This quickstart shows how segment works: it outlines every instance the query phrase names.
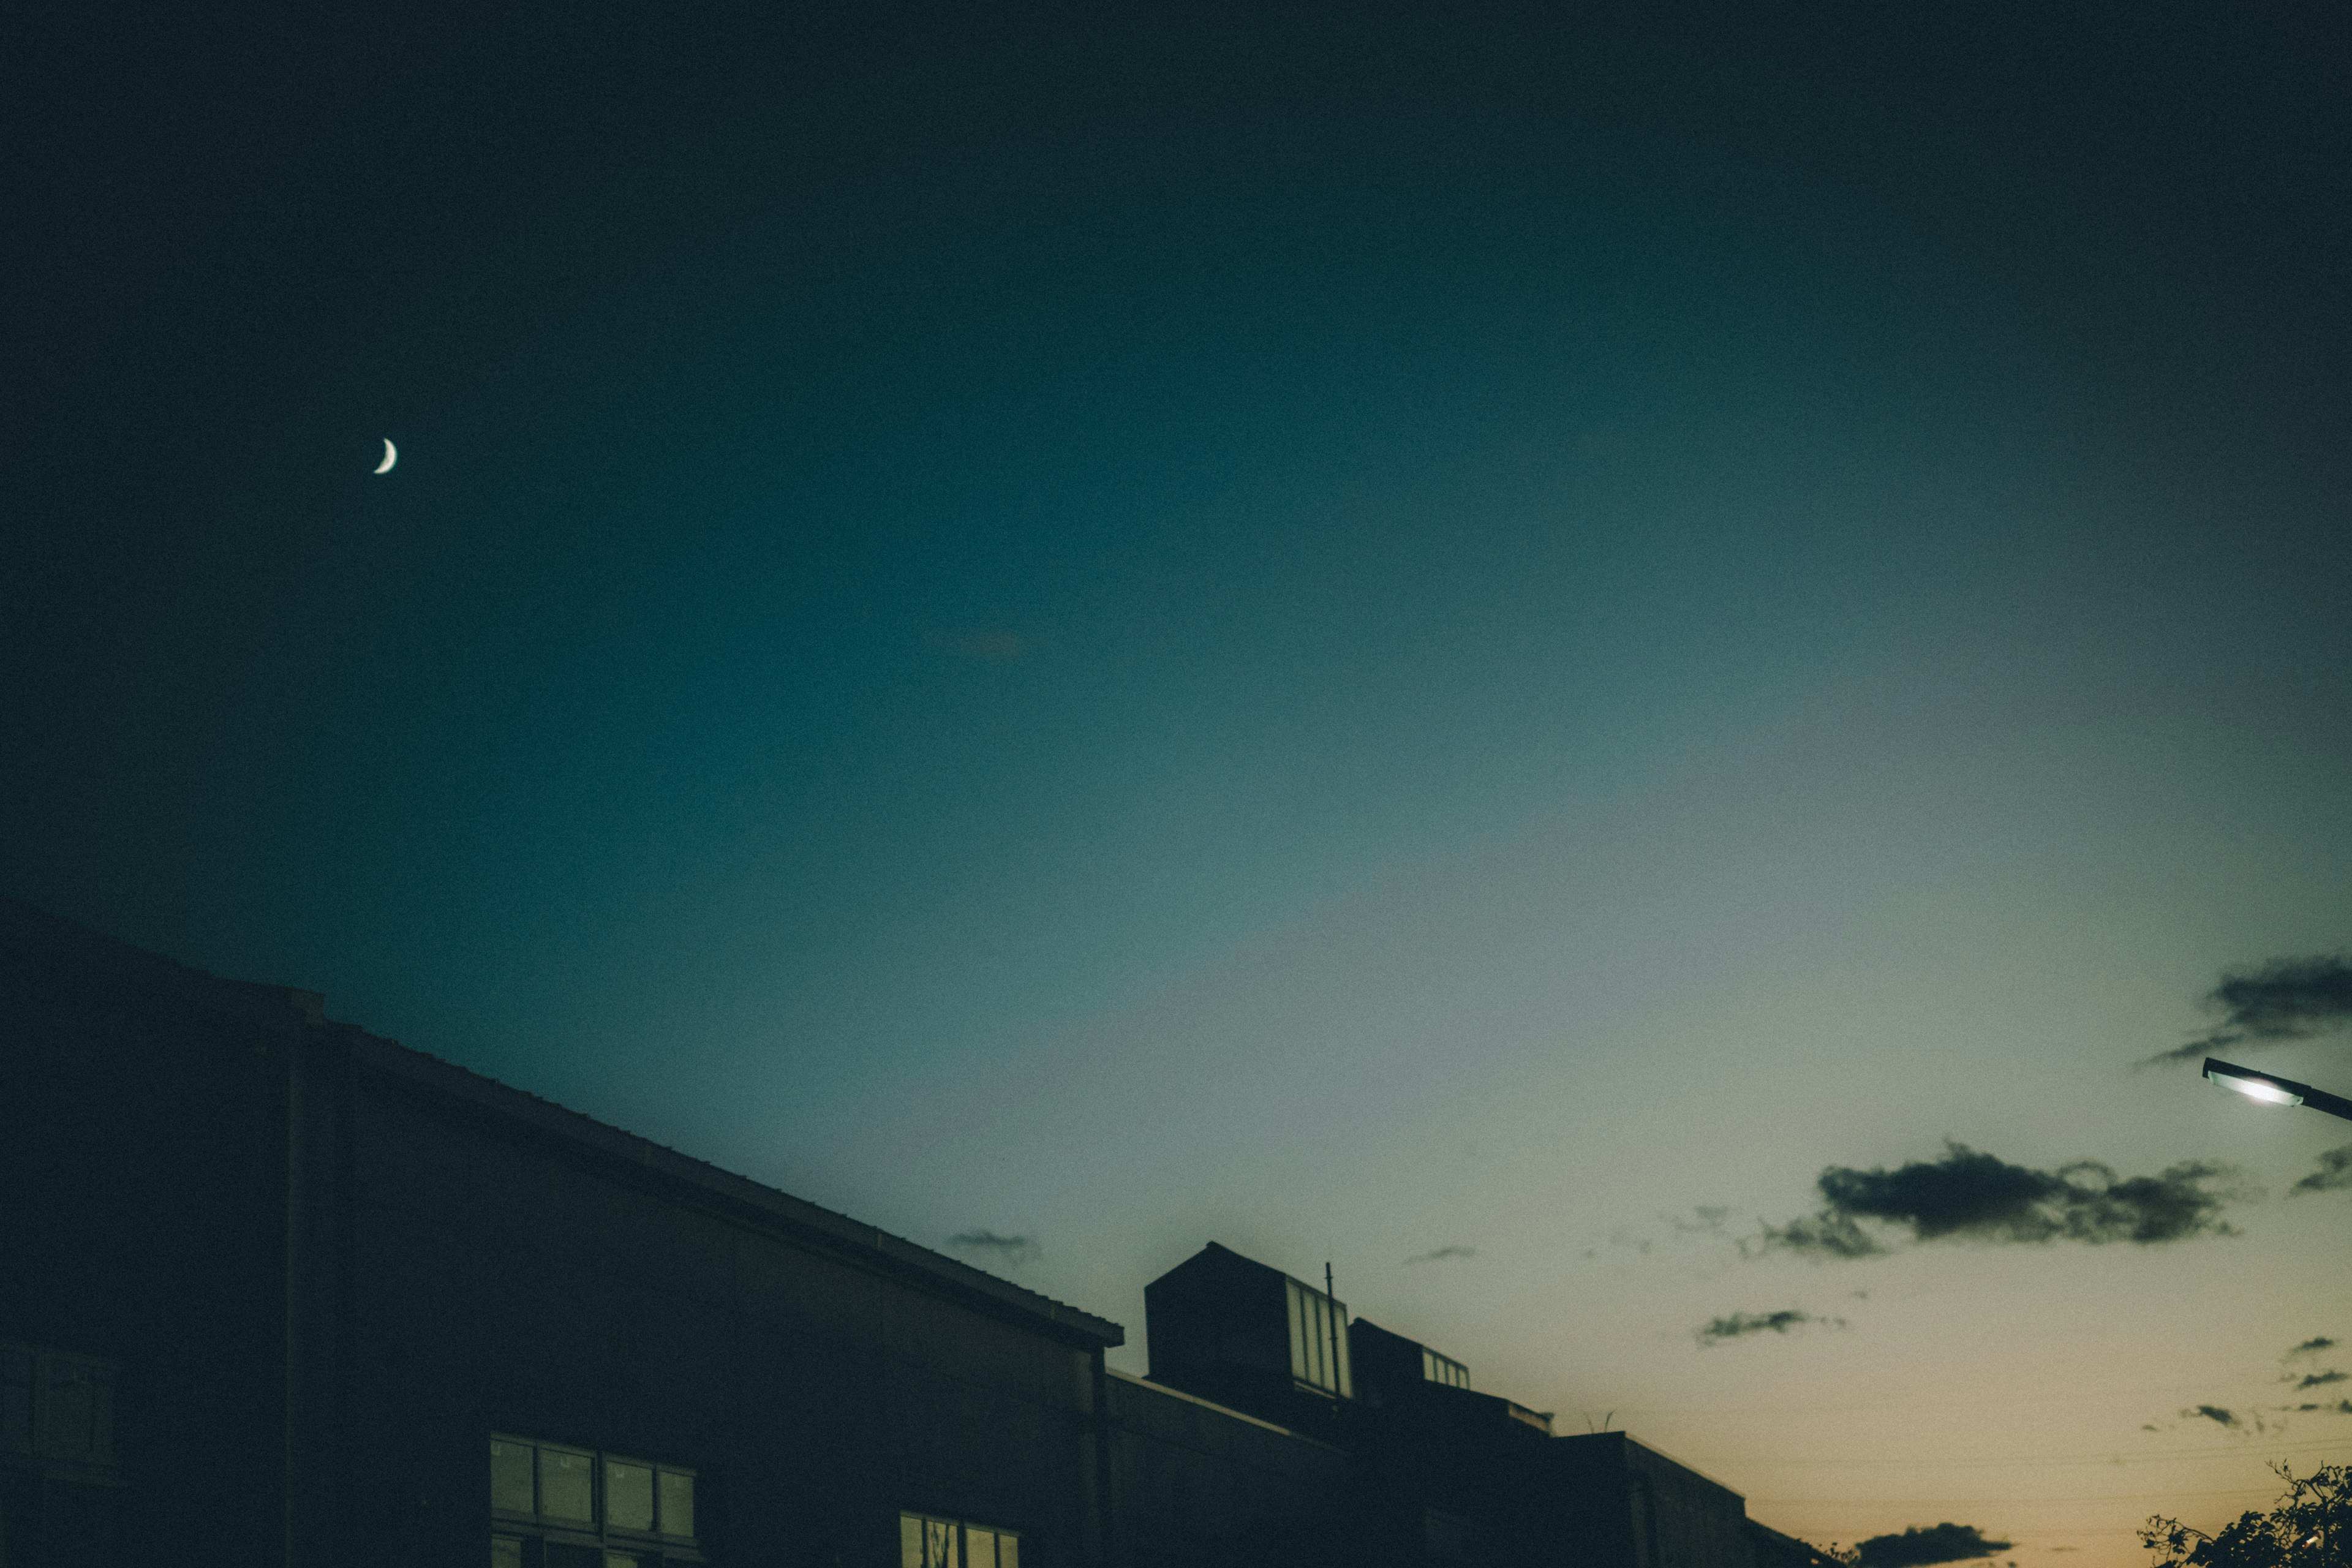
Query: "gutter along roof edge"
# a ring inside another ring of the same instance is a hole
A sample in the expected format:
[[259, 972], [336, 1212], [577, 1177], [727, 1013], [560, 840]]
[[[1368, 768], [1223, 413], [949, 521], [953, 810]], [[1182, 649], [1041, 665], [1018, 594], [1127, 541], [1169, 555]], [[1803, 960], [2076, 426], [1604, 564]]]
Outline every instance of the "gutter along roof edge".
[[976, 1268], [417, 1049], [326, 1016], [321, 994], [272, 983], [227, 979], [9, 896], [0, 895], [0, 952], [11, 960], [0, 972], [5, 979], [21, 956], [32, 983], [87, 990], [94, 978], [169, 1005], [226, 1015], [239, 1024], [289, 1037], [330, 1037], [347, 1046], [357, 1058], [387, 1075], [619, 1163], [638, 1167], [761, 1216], [798, 1240], [826, 1242], [847, 1255], [863, 1254], [901, 1278], [920, 1279], [954, 1295], [992, 1303], [998, 1310], [1049, 1325], [1056, 1337], [1099, 1349], [1126, 1342], [1122, 1326], [985, 1273]]
[[894, 1266], [891, 1272], [918, 1274], [959, 1294], [986, 1298], [1000, 1307], [1051, 1324], [1060, 1337], [1103, 1348], [1125, 1343], [1123, 1326], [1016, 1285], [918, 1244], [438, 1058], [345, 1024], [328, 1024], [329, 1030], [348, 1031], [354, 1056], [377, 1070], [529, 1126], [559, 1140], [694, 1188], [781, 1224], [788, 1230]]

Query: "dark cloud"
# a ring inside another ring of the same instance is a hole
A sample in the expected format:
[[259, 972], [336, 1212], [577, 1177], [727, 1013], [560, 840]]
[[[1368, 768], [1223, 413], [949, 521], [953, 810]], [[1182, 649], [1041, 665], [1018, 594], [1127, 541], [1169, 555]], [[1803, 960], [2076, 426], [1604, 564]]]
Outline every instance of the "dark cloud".
[[1458, 1258], [1469, 1258], [1476, 1257], [1475, 1249], [1465, 1246], [1447, 1245], [1420, 1255], [1416, 1255], [1405, 1260], [1407, 1265]]
[[2347, 1377], [2352, 1375], [2337, 1370], [2326, 1370], [2305, 1376], [2295, 1385], [2295, 1391], [2300, 1393], [2314, 1388], [2347, 1381]]
[[1007, 1263], [1017, 1263], [1036, 1257], [1042, 1250], [1034, 1237], [1024, 1235], [1003, 1236], [984, 1226], [950, 1237], [946, 1245], [960, 1249], [990, 1254]]
[[2011, 1542], [1988, 1540], [1978, 1527], [1944, 1522], [1927, 1528], [1912, 1527], [1900, 1533], [1865, 1539], [1857, 1548], [1861, 1568], [1925, 1568], [1929, 1565], [1984, 1557], [2011, 1549]]
[[2202, 1417], [2226, 1428], [2236, 1429], [2242, 1426], [2241, 1418], [2231, 1409], [2207, 1404], [2183, 1409], [2179, 1414], [2184, 1417]]
[[1815, 1325], [1841, 1329], [1848, 1327], [1843, 1318], [1822, 1317], [1791, 1309], [1761, 1313], [1736, 1312], [1725, 1317], [1717, 1317], [1696, 1331], [1696, 1337], [1702, 1347], [1767, 1331], [1785, 1335], [1795, 1327]]
[[2352, 1398], [2344, 1398], [2332, 1405], [2307, 1402], [2296, 1405], [2280, 1407], [2300, 1413], [2322, 1412], [2336, 1414], [2352, 1415]]
[[2289, 1189], [2290, 1196], [2304, 1193], [2352, 1188], [2352, 1143], [2324, 1152], [2318, 1157], [2318, 1168], [2296, 1182]]
[[1818, 1213], [1780, 1226], [1765, 1226], [1759, 1250], [1783, 1249], [1816, 1257], [1857, 1258], [1888, 1250], [1861, 1222], [1907, 1228], [1917, 1242], [1951, 1238], [1992, 1242], [2042, 1243], [2063, 1239], [2095, 1245], [2122, 1242], [2148, 1245], [2204, 1234], [2236, 1234], [2221, 1217], [2224, 1205], [2251, 1194], [2222, 1184], [2233, 1171], [2203, 1162], [2179, 1163], [2158, 1175], [2120, 1178], [2105, 1163], [2084, 1160], [2046, 1172], [2011, 1164], [1954, 1142], [1939, 1160], [1909, 1162], [1893, 1170], [1827, 1166], [1816, 1180], [1824, 1203]]
[[2291, 1359], [2301, 1356], [2315, 1355], [2336, 1347], [2339, 1342], [2326, 1336], [2315, 1336], [2291, 1348], [2282, 1359]]
[[2352, 1025], [2352, 963], [2342, 954], [2274, 960], [2251, 970], [2228, 971], [2204, 999], [2205, 1005], [2222, 1014], [2221, 1024], [2200, 1037], [2146, 1059], [2151, 1062], [2196, 1060], [2215, 1050], [2243, 1042], [2297, 1039]]
[[1886, 1251], [1849, 1216], [1826, 1211], [1817, 1216], [1802, 1217], [1778, 1227], [1765, 1226], [1760, 1245], [1764, 1249], [1781, 1248], [1817, 1258], [1859, 1258]]

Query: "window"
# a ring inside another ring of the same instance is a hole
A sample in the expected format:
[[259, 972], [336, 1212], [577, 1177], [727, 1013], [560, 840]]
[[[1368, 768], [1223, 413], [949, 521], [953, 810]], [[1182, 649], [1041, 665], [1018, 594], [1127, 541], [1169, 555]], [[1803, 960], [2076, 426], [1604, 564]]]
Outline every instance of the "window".
[[1460, 1562], [1469, 1555], [1472, 1535], [1469, 1520], [1465, 1516], [1429, 1508], [1423, 1514], [1423, 1542], [1426, 1557], [1443, 1563]]
[[120, 1557], [124, 1488], [115, 1448], [115, 1406], [121, 1365], [114, 1361], [40, 1346], [0, 1340], [0, 1555], [14, 1542], [44, 1542], [38, 1562], [112, 1563]]
[[491, 1568], [662, 1568], [666, 1563], [695, 1563], [702, 1561], [696, 1536], [695, 1497], [697, 1472], [688, 1468], [495, 1433], [489, 1439], [489, 1492], [493, 1522]]
[[1291, 1371], [1295, 1379], [1343, 1398], [1353, 1396], [1344, 1304], [1337, 1304], [1328, 1297], [1296, 1280], [1286, 1279]]
[[1423, 1374], [1425, 1380], [1454, 1387], [1468, 1388], [1469, 1381], [1465, 1365], [1424, 1347], [1423, 1351]]
[[924, 1514], [902, 1512], [900, 1516], [901, 1568], [1020, 1568], [1018, 1531]]
[[114, 1466], [114, 1405], [120, 1365], [108, 1360], [0, 1340], [0, 1456], [57, 1462], [83, 1470], [111, 1470]]

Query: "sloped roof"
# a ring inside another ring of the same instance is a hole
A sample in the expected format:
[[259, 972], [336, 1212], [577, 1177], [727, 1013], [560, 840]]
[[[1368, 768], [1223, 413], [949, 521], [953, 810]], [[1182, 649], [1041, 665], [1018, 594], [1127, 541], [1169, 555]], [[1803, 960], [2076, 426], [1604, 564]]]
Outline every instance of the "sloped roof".
[[643, 1173], [670, 1191], [864, 1267], [1001, 1316], [1012, 1316], [1070, 1342], [1095, 1348], [1124, 1343], [1122, 1326], [1000, 1279], [977, 1268], [456, 1064], [324, 1016], [322, 996], [298, 988], [222, 979], [15, 900], [0, 898], [0, 946], [18, 973], [85, 991], [102, 985], [330, 1037], [371, 1069], [439, 1100], [509, 1123], [588, 1162]]

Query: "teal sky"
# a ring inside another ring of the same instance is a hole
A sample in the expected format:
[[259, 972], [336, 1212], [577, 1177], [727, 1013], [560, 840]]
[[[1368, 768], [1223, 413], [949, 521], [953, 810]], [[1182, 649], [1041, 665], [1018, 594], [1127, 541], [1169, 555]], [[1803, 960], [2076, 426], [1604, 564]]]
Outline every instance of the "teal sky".
[[[963, 1256], [1125, 1324], [1141, 1370], [1143, 1283], [1212, 1238], [1304, 1277], [1330, 1260], [1353, 1310], [1466, 1361], [1475, 1387], [1633, 1430], [1746, 1491], [1757, 1517], [1826, 1542], [1951, 1520], [2086, 1568], [2126, 1568], [2148, 1512], [2207, 1520], [2268, 1500], [2264, 1460], [2352, 1458], [2352, 1413], [2294, 1412], [2312, 1337], [2352, 1342], [2342, 1189], [2287, 1194], [2351, 1131], [2310, 1112], [2266, 1114], [2141, 1059], [2216, 1026], [2200, 1001], [2227, 971], [2352, 946], [2351, 299], [2343, 39], [2278, 17], [2157, 10], [1512, 10], [1055, 12], [914, 5], [647, 20], [610, 11], [289, 25], [255, 11], [110, 55], [63, 18], [14, 22], [32, 155], [14, 170], [11, 315], [10, 565], [0, 597], [0, 889], [213, 971], [324, 990], [331, 1013], [825, 1204]], [[2234, 1234], [2096, 1245], [1956, 1237], [1818, 1262], [1758, 1242], [1820, 1205], [1819, 1173], [1939, 1160], [1949, 1139], [2023, 1167], [2235, 1165]], [[2307, 1037], [2245, 1044], [2256, 1063], [2352, 1092], [2352, 1036], [2315, 1014]], [[1699, 1343], [1713, 1319], [1782, 1310], [1829, 1321]]]

